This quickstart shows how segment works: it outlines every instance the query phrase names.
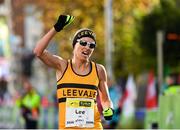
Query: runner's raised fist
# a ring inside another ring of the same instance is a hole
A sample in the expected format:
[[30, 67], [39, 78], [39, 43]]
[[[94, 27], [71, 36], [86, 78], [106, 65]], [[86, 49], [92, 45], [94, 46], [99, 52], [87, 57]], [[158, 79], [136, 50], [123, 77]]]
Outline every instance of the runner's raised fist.
[[65, 28], [66, 26], [72, 23], [75, 17], [70, 15], [60, 15], [55, 25], [54, 26], [55, 30], [58, 32]]

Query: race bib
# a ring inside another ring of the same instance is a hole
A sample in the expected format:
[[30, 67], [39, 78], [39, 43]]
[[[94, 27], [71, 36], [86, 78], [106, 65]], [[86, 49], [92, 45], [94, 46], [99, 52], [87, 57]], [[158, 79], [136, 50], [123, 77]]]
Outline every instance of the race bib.
[[68, 127], [76, 127], [74, 126], [81, 127], [86, 127], [91, 128], [89, 127], [94, 127], [94, 101], [93, 99], [77, 98], [67, 98], [66, 103], [66, 115], [65, 126]]

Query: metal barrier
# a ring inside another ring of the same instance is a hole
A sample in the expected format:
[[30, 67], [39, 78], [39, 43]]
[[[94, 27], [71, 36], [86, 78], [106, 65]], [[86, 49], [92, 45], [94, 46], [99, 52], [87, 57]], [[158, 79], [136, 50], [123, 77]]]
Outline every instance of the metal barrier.
[[10, 129], [17, 128], [23, 128], [23, 121], [20, 115], [19, 111], [17, 107], [5, 105], [1, 105], [0, 108], [0, 128], [2, 129], [6, 128]]

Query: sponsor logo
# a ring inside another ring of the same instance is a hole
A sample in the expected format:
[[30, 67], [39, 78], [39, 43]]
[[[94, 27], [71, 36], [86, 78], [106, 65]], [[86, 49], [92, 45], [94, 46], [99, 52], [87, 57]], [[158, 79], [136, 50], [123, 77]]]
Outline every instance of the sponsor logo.
[[80, 101], [79, 104], [79, 106], [90, 107], [91, 107], [91, 102], [89, 101]]

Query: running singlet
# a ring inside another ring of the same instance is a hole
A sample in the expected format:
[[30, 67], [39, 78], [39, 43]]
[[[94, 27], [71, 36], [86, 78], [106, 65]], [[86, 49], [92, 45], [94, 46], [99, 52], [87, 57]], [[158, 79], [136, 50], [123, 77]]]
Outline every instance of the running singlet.
[[94, 62], [90, 62], [91, 64], [90, 63], [91, 68], [89, 73], [85, 75], [80, 75], [75, 72], [72, 67], [72, 62], [68, 60], [68, 64], [63, 75], [57, 82], [57, 96], [59, 104], [59, 129], [71, 128], [98, 129], [102, 129], [102, 126], [101, 121], [96, 102], [97, 93], [99, 81], [96, 65]]

